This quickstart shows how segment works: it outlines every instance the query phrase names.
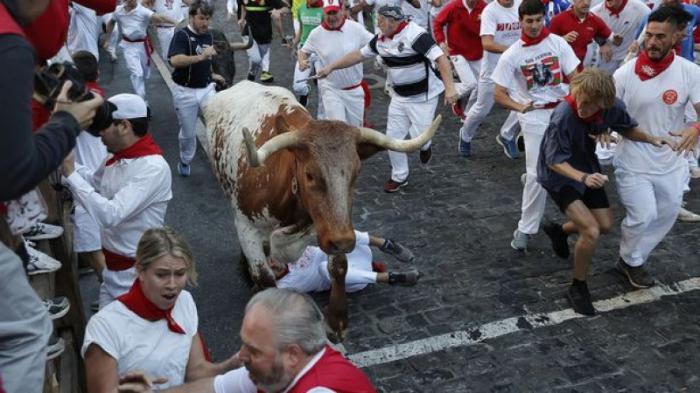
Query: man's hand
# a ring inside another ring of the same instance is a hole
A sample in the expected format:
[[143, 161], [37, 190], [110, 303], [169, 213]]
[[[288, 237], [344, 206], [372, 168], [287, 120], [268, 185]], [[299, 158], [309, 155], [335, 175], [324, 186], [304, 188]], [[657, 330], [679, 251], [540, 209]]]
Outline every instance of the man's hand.
[[75, 160], [74, 151], [71, 151], [64, 159], [61, 165], [60, 170], [62, 175], [67, 178], [68, 177], [75, 171]]
[[579, 34], [579, 33], [575, 31], [571, 31], [564, 36], [563, 37], [568, 43], [572, 43], [573, 42], [578, 38]]
[[635, 40], [630, 45], [627, 52], [628, 54], [628, 56], [635, 56], [639, 53], [640, 49], [640, 47], [639, 43]]
[[449, 47], [447, 43], [448, 42], [444, 42], [439, 45], [439, 46], [442, 50], [446, 56], [449, 56]]
[[297, 55], [297, 59], [299, 64], [299, 69], [302, 71], [304, 71], [310, 67], [310, 63], [308, 57], [304, 56], [301, 56]]
[[670, 136], [680, 137], [681, 139], [677, 144], [674, 150], [676, 150], [679, 154], [684, 153], [688, 153], [693, 152], [696, 147], [698, 143], [698, 139], [700, 132], [697, 128], [691, 126], [682, 130], [669, 132]]
[[141, 371], [131, 371], [120, 377], [118, 389], [118, 393], [151, 393], [153, 392], [152, 388], [154, 384], [161, 384], [166, 383], [169, 379], [161, 377], [152, 379], [145, 375], [145, 373]]
[[65, 111], [72, 115], [80, 125], [81, 129], [86, 129], [92, 122], [94, 118], [96, 110], [103, 102], [103, 98], [96, 93], [92, 99], [86, 101], [74, 103], [68, 97], [68, 91], [72, 85], [72, 81], [66, 81], [63, 86], [55, 104], [53, 112]]
[[609, 149], [611, 144], [613, 143], [617, 143], [618, 139], [615, 137], [609, 132], [605, 132], [600, 134], [595, 135], [593, 134], [589, 134], [589, 137], [594, 140], [602, 146], [607, 149]]
[[226, 85], [226, 81], [224, 77], [219, 74], [215, 73], [212, 73], [212, 78], [214, 81], [219, 83], [223, 85]]
[[329, 67], [331, 66], [327, 66], [323, 68], [319, 70], [318, 69], [315, 75], [316, 75], [317, 79], [322, 79], [328, 76], [328, 75], [334, 70]]
[[[241, 32], [243, 32], [244, 29], [246, 24], [246, 20], [243, 18], [242, 18], [237, 21], [239, 22], [237, 22]], [[252, 39], [252, 37], [249, 37], [249, 39]]]
[[602, 188], [608, 181], [608, 176], [598, 173], [594, 173], [587, 176], [584, 182], [586, 187], [594, 189]]
[[455, 86], [446, 86], [445, 88], [445, 92], [444, 101], [446, 105], [451, 105], [455, 103], [459, 98], [459, 96], [454, 87]]
[[613, 52], [612, 45], [609, 43], [604, 44], [606, 45], [601, 46], [599, 51], [601, 57], [605, 62], [609, 62], [611, 60]]
[[201, 54], [201, 56], [205, 59], [211, 59], [211, 57], [218, 55], [214, 47], [215, 46], [208, 46], [206, 47], [205, 47]]
[[530, 101], [528, 104], [524, 105], [522, 105], [520, 110], [518, 111], [521, 113], [526, 113], [535, 109], [534, 101]]

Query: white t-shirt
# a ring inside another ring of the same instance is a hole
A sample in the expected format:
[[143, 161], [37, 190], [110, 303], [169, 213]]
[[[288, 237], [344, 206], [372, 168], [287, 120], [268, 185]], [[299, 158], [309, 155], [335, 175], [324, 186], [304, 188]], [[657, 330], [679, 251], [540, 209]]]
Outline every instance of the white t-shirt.
[[[501, 45], [510, 46], [520, 38], [521, 31], [518, 13], [518, 8], [520, 4], [520, 0], [515, 0], [514, 4], [510, 8], [506, 8], [499, 4], [498, 1], [494, 1], [486, 6], [481, 15], [481, 19], [480, 36], [490, 35], [494, 37], [494, 42]], [[480, 77], [484, 79], [489, 79], [501, 55], [500, 53], [495, 53], [484, 50], [484, 54], [480, 70]]]
[[[568, 92], [568, 85], [563, 82], [564, 76], [575, 71], [579, 61], [570, 45], [563, 38], [551, 33], [547, 38], [535, 45], [524, 47], [523, 41], [519, 40], [503, 53], [492, 75], [493, 82], [507, 88], [510, 96], [513, 100], [521, 104], [526, 104], [532, 101], [537, 105], [542, 105], [559, 102]], [[532, 111], [524, 114], [518, 114], [519, 118], [525, 121], [529, 118], [535, 116]]]
[[427, 0], [419, 0], [420, 8], [416, 8], [408, 1], [402, 1], [401, 6], [403, 13], [410, 18], [410, 20], [417, 24], [419, 26], [427, 30], [430, 30], [428, 24], [428, 14], [430, 5]]
[[182, 0], [154, 0], [154, 6], [155, 12], [159, 14], [167, 17], [179, 23], [184, 19], [183, 4]]
[[[630, 115], [639, 122], [639, 128], [650, 135], [668, 137], [668, 132], [685, 129], [685, 112], [687, 103], [697, 104], [700, 100], [700, 67], [680, 56], [675, 56], [674, 61], [666, 70], [656, 77], [642, 81], [634, 71], [636, 60], [627, 62], [614, 73], [617, 97], [624, 102]], [[623, 138], [617, 145], [613, 163], [615, 167], [632, 172], [661, 175], [671, 172], [682, 166], [687, 165], [687, 160], [666, 146], [659, 148], [647, 143], [637, 142]]]
[[121, 5], [117, 7], [113, 15], [118, 25], [120, 34], [125, 37], [131, 40], [140, 40], [145, 38], [147, 33], [147, 29], [150, 23], [150, 20], [154, 12], [138, 3], [138, 5], [128, 13], [125, 9], [125, 5]]
[[618, 16], [612, 16], [604, 4], [600, 4], [590, 10], [591, 12], [600, 17], [615, 34], [623, 37], [623, 42], [618, 46], [612, 45], [613, 50], [612, 61], [618, 62], [624, 59], [631, 44], [636, 38], [636, 34], [639, 27], [645, 20], [647, 16], [651, 11], [644, 3], [639, 0], [627, 0], [627, 3]]
[[[358, 23], [347, 18], [340, 30], [327, 30], [321, 25], [314, 28], [310, 33], [301, 50], [308, 54], [315, 54], [318, 62], [322, 68], [331, 64], [347, 54], [362, 48], [372, 39], [373, 35]], [[334, 71], [326, 78], [320, 80], [319, 83], [333, 88], [340, 89], [357, 85], [362, 81], [363, 75], [363, 64], [359, 63], [351, 67]]]
[[95, 11], [91, 9], [73, 2], [69, 8], [70, 21], [66, 43], [68, 50], [72, 54], [78, 51], [85, 50], [93, 54], [99, 62], [98, 40], [100, 32], [100, 27], [98, 23], [98, 19]]
[[184, 290], [180, 294], [172, 311], [173, 318], [186, 334], [180, 334], [170, 331], [165, 320], [151, 322], [138, 316], [119, 301], [111, 302], [91, 318], [87, 325], [81, 352], [83, 357], [91, 344], [95, 344], [117, 361], [119, 375], [135, 370], [143, 370], [147, 375], [167, 377], [169, 382], [157, 386], [162, 389], [183, 384], [193, 338], [198, 330], [198, 318], [196, 305], [190, 293]]

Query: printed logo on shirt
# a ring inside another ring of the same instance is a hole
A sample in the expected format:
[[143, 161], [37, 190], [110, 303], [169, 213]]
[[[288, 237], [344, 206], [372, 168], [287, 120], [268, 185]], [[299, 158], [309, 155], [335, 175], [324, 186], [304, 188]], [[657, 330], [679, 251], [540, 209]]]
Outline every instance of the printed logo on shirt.
[[558, 56], [548, 56], [535, 63], [533, 63], [519, 66], [526, 80], [528, 90], [535, 88], [540, 88], [548, 85], [551, 86], [556, 86], [560, 84], [562, 79], [561, 74], [561, 70]]
[[511, 23], [498, 23], [497, 26], [496, 31], [509, 31], [520, 30], [520, 22], [513, 22]]
[[678, 97], [678, 95], [676, 91], [672, 89], [669, 89], [664, 92], [662, 96], [663, 101], [668, 105], [672, 105], [673, 104], [677, 101]]
[[205, 48], [211, 46], [206, 44], [202, 46], [198, 44], [195, 50], [195, 51], [198, 55], [202, 54]]
[[404, 43], [402, 42], [400, 42], [397, 48], [397, 49], [399, 52], [403, 52], [404, 48]]

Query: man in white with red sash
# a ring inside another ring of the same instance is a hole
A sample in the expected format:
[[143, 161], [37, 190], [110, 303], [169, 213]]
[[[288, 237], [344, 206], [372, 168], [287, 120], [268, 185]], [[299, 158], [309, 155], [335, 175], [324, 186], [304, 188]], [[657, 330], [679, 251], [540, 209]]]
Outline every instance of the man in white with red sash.
[[159, 147], [148, 132], [147, 106], [144, 100], [135, 94], [119, 94], [108, 99], [116, 108], [112, 115], [114, 120], [111, 126], [101, 132], [102, 141], [112, 155], [93, 173], [84, 167], [75, 166], [73, 156], [69, 154], [62, 166], [62, 172], [76, 202], [82, 206], [101, 227], [102, 245], [107, 267], [103, 272], [103, 282], [100, 287], [99, 304], [101, 308], [129, 290], [135, 278], [134, 259], [138, 242], [144, 232], [150, 228], [163, 226], [168, 202], [172, 199], [171, 184], [171, 171]]

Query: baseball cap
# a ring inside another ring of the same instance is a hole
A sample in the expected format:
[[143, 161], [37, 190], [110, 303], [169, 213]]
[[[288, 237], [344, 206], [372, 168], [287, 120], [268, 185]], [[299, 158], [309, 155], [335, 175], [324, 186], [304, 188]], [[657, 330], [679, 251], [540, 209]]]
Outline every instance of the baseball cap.
[[109, 98], [108, 101], [116, 106], [116, 110], [112, 114], [112, 119], [129, 119], [144, 118], [148, 117], [148, 111], [146, 103], [139, 95], [125, 93], [123, 94], [118, 94]]
[[391, 18], [395, 20], [402, 20], [406, 19], [401, 7], [396, 5], [384, 5], [379, 8], [377, 12], [382, 16]]
[[326, 13], [335, 11], [336, 12], [341, 10], [341, 5], [340, 0], [323, 0], [323, 12]]

